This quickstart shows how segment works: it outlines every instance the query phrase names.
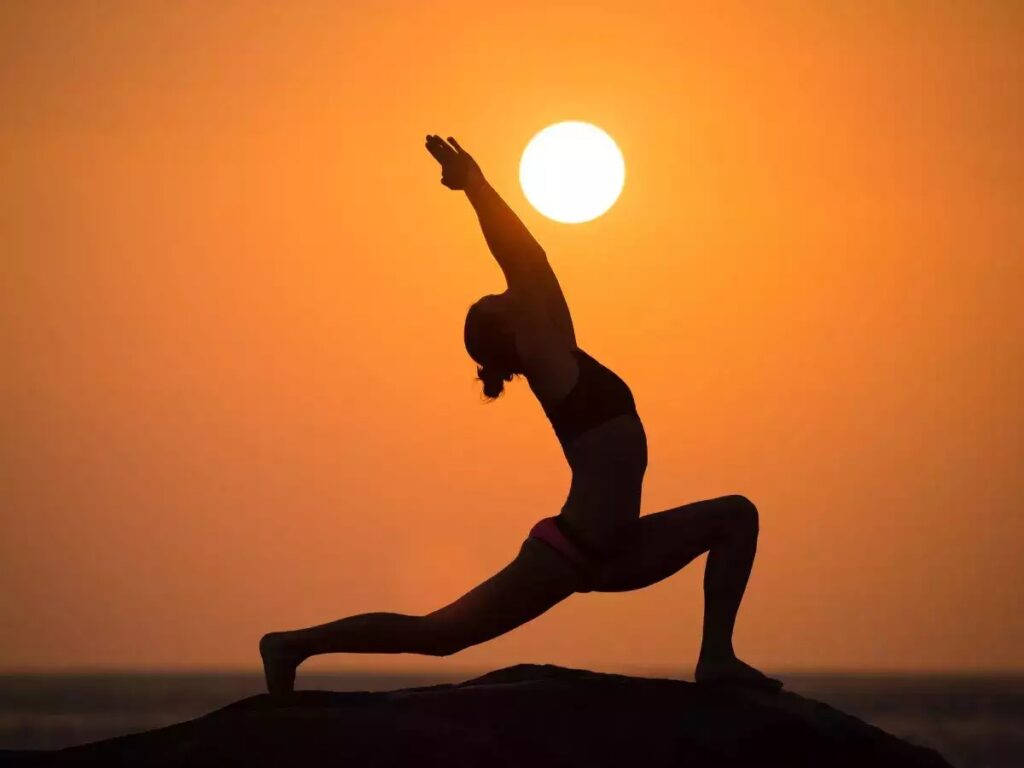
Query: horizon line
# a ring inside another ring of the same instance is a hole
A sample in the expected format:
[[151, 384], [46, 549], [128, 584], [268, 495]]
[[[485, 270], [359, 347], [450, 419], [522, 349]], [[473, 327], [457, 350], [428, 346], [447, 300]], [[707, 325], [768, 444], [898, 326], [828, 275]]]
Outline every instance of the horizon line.
[[[420, 667], [370, 669], [337, 667], [300, 672], [300, 678], [335, 677], [431, 678], [447, 682], [454, 678], [469, 680], [497, 670], [523, 665], [540, 666], [555, 666], [604, 674], [691, 681], [692, 674], [681, 673], [678, 668], [633, 666], [614, 669], [596, 669], [539, 662], [517, 662], [488, 668], [467, 666], [445, 670]], [[0, 679], [19, 677], [116, 677], [149, 676], [153, 677], [262, 676], [264, 672], [260, 666], [212, 665], [173, 667], [155, 665], [151, 666], [90, 666], [0, 668]], [[783, 668], [766, 667], [772, 674], [795, 677], [809, 676], [824, 677], [879, 678], [888, 677], [1007, 678], [1024, 677], [1024, 667], [941, 667], [931, 668], [863, 667], [795, 667]]]

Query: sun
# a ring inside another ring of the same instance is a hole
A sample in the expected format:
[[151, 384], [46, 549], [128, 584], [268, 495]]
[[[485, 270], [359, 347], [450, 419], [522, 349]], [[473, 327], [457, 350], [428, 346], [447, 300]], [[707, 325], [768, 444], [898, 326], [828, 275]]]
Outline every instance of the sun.
[[625, 177], [625, 166], [622, 154], [615, 142], [605, 131], [591, 124], [577, 121], [555, 123], [537, 133], [526, 146], [520, 162], [520, 182], [526, 198], [540, 213], [556, 221], [566, 223], [581, 223], [595, 219], [609, 210], [621, 193]]

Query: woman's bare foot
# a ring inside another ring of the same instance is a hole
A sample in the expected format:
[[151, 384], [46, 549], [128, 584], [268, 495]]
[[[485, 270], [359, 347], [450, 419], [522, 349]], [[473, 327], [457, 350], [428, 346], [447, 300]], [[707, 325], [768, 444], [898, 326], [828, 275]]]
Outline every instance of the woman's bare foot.
[[262, 659], [268, 692], [273, 696], [285, 695], [293, 692], [296, 670], [302, 659], [289, 648], [286, 638], [283, 633], [269, 633], [261, 639], [259, 646]]
[[725, 684], [751, 687], [775, 691], [781, 689], [783, 685], [781, 681], [771, 678], [732, 655], [718, 658], [700, 657], [695, 672], [695, 679], [698, 684]]

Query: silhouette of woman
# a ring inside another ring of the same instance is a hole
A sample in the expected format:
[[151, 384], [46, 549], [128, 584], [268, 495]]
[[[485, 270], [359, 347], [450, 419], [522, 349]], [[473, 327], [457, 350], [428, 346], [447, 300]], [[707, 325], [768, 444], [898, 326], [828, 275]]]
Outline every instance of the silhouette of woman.
[[296, 667], [311, 656], [328, 653], [407, 653], [447, 656], [505, 633], [537, 617], [575, 592], [616, 592], [639, 589], [665, 579], [705, 552], [703, 640], [694, 676], [699, 683], [725, 683], [777, 688], [782, 685], [736, 658], [732, 643], [734, 623], [755, 555], [759, 513], [750, 501], [740, 494], [702, 501], [640, 517], [641, 486], [647, 463], [647, 439], [630, 390], [619, 377], [578, 347], [568, 306], [545, 253], [521, 221], [486, 180], [478, 165], [455, 139], [429, 135], [425, 146], [442, 168], [442, 185], [465, 193], [476, 212], [488, 246], [507, 280], [505, 292], [480, 298], [467, 312], [464, 339], [488, 398], [495, 398], [515, 375], [523, 375], [552, 424], [573, 474], [567, 499], [558, 516], [544, 518], [533, 527], [514, 560], [495, 575], [450, 604], [424, 616], [371, 612], [304, 629], [266, 634], [259, 643], [268, 689], [273, 695], [292, 691]]

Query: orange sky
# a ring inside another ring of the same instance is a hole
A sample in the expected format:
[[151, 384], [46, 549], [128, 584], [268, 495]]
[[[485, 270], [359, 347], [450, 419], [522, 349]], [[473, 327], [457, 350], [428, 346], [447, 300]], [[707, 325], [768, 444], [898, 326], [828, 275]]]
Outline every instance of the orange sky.
[[[0, 668], [255, 666], [259, 634], [370, 610], [425, 612], [456, 596], [512, 558], [533, 521], [558, 511], [570, 478], [551, 429], [521, 381], [496, 405], [482, 405], [460, 337], [464, 312], [475, 296], [503, 287], [465, 199], [442, 188], [421, 140], [428, 131], [458, 137], [543, 243], [572, 304], [581, 345], [622, 374], [632, 386], [651, 441], [645, 512], [725, 493], [746, 493], [762, 509], [762, 545], [737, 632], [737, 650], [765, 668], [1024, 668], [1022, 480], [1022, 157], [1022, 6], [1011, 3], [633, 3], [4, 2], [0, 7], [0, 261]], [[576, 596], [527, 627], [448, 660], [334, 656], [320, 666], [482, 667], [529, 661], [612, 669], [692, 666], [699, 638], [701, 564], [642, 593]], [[564, 118], [596, 122], [618, 141], [627, 162], [626, 190], [607, 216], [581, 226], [557, 224], [530, 210], [517, 184], [518, 155], [536, 130]]]

